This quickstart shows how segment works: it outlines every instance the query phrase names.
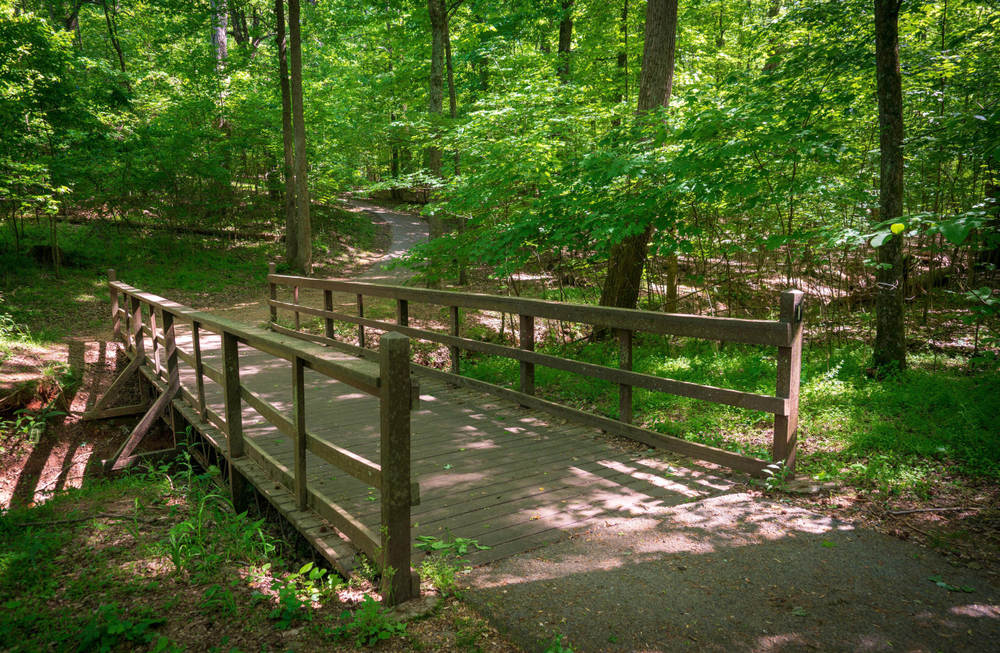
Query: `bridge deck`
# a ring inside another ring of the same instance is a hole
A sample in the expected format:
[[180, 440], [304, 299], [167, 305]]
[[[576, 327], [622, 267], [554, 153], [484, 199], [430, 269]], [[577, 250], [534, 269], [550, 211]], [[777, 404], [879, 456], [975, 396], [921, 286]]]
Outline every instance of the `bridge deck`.
[[[456, 388], [421, 378], [421, 406], [412, 415], [412, 476], [420, 484], [420, 504], [412, 509], [413, 535], [468, 537], [491, 549], [470, 551], [466, 558], [476, 566], [556, 541], [593, 520], [621, 515], [633, 516], [727, 490], [733, 483], [722, 476], [669, 465], [662, 457], [615, 450], [599, 437], [599, 431], [551, 417], [481, 393]], [[379, 461], [379, 400], [314, 372], [306, 370], [307, 427], [312, 433], [374, 461]], [[379, 493], [309, 452], [307, 462], [309, 484], [346, 509], [376, 533], [380, 526]], [[290, 363], [241, 346], [240, 353], [241, 381], [284, 412], [291, 412], [292, 372]], [[323, 555], [350, 569], [350, 550], [311, 513], [296, 512], [290, 493], [280, 490], [262, 474], [242, 461], [238, 466], [302, 532], [311, 531], [314, 545], [329, 544]], [[260, 446], [275, 462], [289, 469], [293, 466], [292, 441], [244, 403], [244, 437]], [[221, 367], [221, 339], [206, 333], [200, 341], [205, 362]], [[188, 410], [188, 419], [224, 453], [226, 449], [225, 435], [202, 423]], [[205, 378], [207, 405], [222, 413], [222, 388]], [[181, 361], [179, 368], [182, 386], [195, 393], [194, 371]], [[179, 334], [178, 345], [189, 351], [189, 337]], [[423, 554], [414, 551], [415, 565]]]

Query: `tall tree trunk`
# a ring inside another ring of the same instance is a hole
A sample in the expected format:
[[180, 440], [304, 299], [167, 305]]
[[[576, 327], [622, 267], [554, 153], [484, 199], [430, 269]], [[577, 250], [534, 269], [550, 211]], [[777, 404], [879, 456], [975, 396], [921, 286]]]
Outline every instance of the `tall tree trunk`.
[[[674, 0], [649, 0], [647, 4], [644, 48], [637, 107], [638, 114], [643, 114], [658, 106], [666, 107], [669, 103], [673, 80], [678, 1]], [[612, 247], [606, 276], [600, 299], [600, 305], [624, 308], [635, 308], [638, 301], [642, 274], [647, 256], [652, 227], [647, 219], [647, 223], [638, 233], [628, 236]]]
[[[880, 174], [879, 221], [899, 219], [903, 212], [904, 172], [902, 94], [901, 76], [899, 63], [898, 18], [902, 0], [874, 0], [876, 41], [876, 66], [880, 137]], [[904, 321], [903, 244], [901, 235], [893, 235], [876, 251], [879, 267], [877, 274], [876, 329], [874, 364], [878, 369], [904, 369], [906, 364], [905, 325]]]
[[[447, 17], [445, 0], [428, 0], [428, 6], [430, 17], [432, 41], [431, 71], [429, 91], [429, 111], [432, 124], [438, 123], [443, 110], [445, 45], [445, 35], [447, 28]], [[439, 133], [434, 134], [434, 144], [428, 149], [430, 174], [438, 178], [442, 177], [442, 151], [438, 143]], [[433, 128], [437, 131], [437, 125]]]
[[[451, 45], [450, 34], [450, 18], [445, 28], [445, 48], [446, 60], [447, 80], [449, 96], [450, 116], [453, 121], [457, 118], [457, 95], [455, 86]], [[460, 175], [460, 153], [458, 149], [454, 150], [454, 176]]]
[[290, 70], [290, 77], [292, 112], [294, 135], [295, 165], [297, 247], [294, 268], [306, 275], [312, 272], [312, 257], [310, 211], [310, 202], [307, 178], [306, 137], [304, 117], [302, 78], [300, 20], [300, 9], [299, 0], [288, 0], [288, 10], [291, 63]]
[[[122, 49], [118, 38], [117, 29], [109, 11], [106, 0], [102, 0], [103, 11], [106, 19], [107, 27], [110, 41], [117, 55], [122, 73], [127, 72]], [[79, 12], [74, 12], [73, 22], [78, 25], [78, 20], [76, 17]]]
[[287, 47], [285, 27], [284, 0], [275, 0], [276, 30], [276, 41], [279, 63], [279, 81], [281, 92], [282, 116], [284, 200], [286, 259], [290, 266], [294, 266], [297, 253], [297, 244], [296, 201], [294, 167], [294, 138], [292, 122], [291, 97], [287, 56]]
[[574, 0], [562, 0], [562, 14], [559, 26], [558, 58], [558, 67], [557, 71], [561, 81], [565, 84], [569, 81], [570, 67], [570, 57], [572, 41], [573, 21], [573, 10]]
[[210, 2], [213, 14], [212, 19], [212, 43], [216, 53], [217, 63], [218, 68], [221, 72], [228, 56], [227, 36], [228, 24], [228, 17], [227, 0], [210, 0]]

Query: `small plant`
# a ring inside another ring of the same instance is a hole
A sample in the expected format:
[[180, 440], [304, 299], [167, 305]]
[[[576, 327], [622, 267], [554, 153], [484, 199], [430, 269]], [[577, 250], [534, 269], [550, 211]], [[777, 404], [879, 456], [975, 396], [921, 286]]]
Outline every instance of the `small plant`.
[[204, 594], [201, 603], [201, 608], [204, 613], [220, 613], [224, 615], [234, 616], [237, 612], [237, 603], [231, 588], [235, 586], [238, 581], [232, 581], [228, 589], [218, 584], [214, 584], [208, 587]]
[[373, 646], [396, 635], [401, 635], [405, 632], [406, 624], [397, 622], [387, 615], [385, 611], [378, 602], [366, 593], [362, 602], [357, 610], [353, 614], [349, 611], [344, 611], [340, 616], [341, 621], [348, 620], [347, 623], [327, 631], [328, 635], [336, 639], [352, 639], [357, 647], [368, 646]]
[[563, 634], [557, 634], [548, 644], [545, 649], [544, 653], [573, 653], [572, 649], [563, 644]]
[[457, 565], [445, 558], [433, 557], [429, 557], [421, 562], [421, 576], [429, 581], [442, 595], [446, 596], [454, 592], [456, 585], [455, 579], [459, 569]]
[[448, 531], [448, 536], [452, 537], [452, 541], [448, 542], [433, 536], [419, 536], [416, 538], [419, 543], [414, 546], [429, 553], [441, 552], [444, 555], [451, 555], [462, 556], [467, 554], [469, 549], [473, 547], [480, 550], [489, 550], [491, 547], [479, 544], [477, 540], [468, 538], [454, 538]]
[[315, 567], [311, 562], [303, 566], [297, 573], [291, 574], [281, 581], [273, 581], [271, 588], [278, 593], [278, 607], [269, 614], [270, 618], [279, 620], [274, 626], [280, 630], [287, 630], [295, 620], [312, 620], [312, 613], [307, 610], [311, 603], [321, 598], [322, 589], [315, 584], [327, 573], [324, 569]]
[[462, 617], [455, 618], [455, 643], [457, 647], [470, 649], [475, 653], [482, 653], [483, 649], [478, 643], [481, 638], [487, 633], [486, 623], [482, 620]]
[[768, 465], [762, 471], [766, 476], [762, 483], [765, 491], [769, 492], [781, 489], [785, 485], [790, 474], [790, 470], [785, 466], [784, 461], [780, 461]]
[[113, 603], [100, 606], [93, 620], [85, 626], [80, 634], [78, 651], [98, 651], [102, 653], [108, 653], [124, 641], [134, 642], [140, 644], [149, 644], [157, 637], [150, 629], [167, 622], [162, 618], [148, 618], [135, 621], [122, 619], [117, 604]]

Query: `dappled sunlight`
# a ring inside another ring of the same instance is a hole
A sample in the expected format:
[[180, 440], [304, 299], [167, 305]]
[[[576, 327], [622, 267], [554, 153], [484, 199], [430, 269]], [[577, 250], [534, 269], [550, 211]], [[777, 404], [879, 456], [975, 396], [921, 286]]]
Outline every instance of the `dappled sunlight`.
[[996, 605], [972, 604], [961, 606], [956, 606], [950, 609], [953, 614], [963, 616], [979, 618], [987, 618], [1000, 620], [1000, 606]]
[[682, 484], [648, 473], [638, 471], [636, 467], [630, 467], [618, 461], [598, 461], [602, 465], [620, 472], [628, 474], [634, 478], [644, 480], [651, 484], [677, 492], [685, 496], [692, 497], [701, 496], [703, 493]]

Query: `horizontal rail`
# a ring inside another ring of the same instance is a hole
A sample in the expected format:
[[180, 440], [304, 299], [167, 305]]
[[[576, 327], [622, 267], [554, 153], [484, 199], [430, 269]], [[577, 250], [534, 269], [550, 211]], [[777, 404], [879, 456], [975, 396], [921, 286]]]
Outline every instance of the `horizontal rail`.
[[[305, 314], [337, 320], [386, 331], [395, 331], [411, 337], [466, 350], [493, 355], [544, 366], [589, 377], [689, 398], [781, 415], [787, 414], [787, 399], [669, 379], [641, 373], [612, 368], [601, 365], [581, 362], [528, 350], [485, 342], [356, 316], [273, 300], [269, 300], [269, 305], [278, 308], [298, 311]], [[288, 334], [299, 333], [289, 330]], [[328, 338], [317, 342], [327, 342]]]
[[599, 327], [625, 329], [664, 335], [672, 335], [760, 345], [786, 347], [791, 344], [792, 334], [790, 326], [782, 322], [676, 314], [656, 313], [641, 310], [604, 307], [534, 299], [430, 290], [407, 287], [269, 274], [267, 278], [268, 283], [316, 289], [448, 306], [510, 313], [570, 322], [586, 323]]

